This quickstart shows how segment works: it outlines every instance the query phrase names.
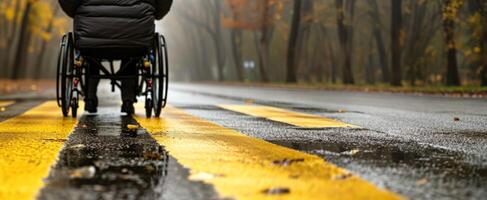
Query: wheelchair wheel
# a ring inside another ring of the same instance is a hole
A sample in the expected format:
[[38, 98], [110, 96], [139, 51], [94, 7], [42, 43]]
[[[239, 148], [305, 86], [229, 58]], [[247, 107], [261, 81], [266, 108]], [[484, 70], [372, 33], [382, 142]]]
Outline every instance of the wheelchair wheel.
[[155, 52], [154, 50], [155, 57], [152, 69], [152, 95], [154, 114], [156, 117], [160, 117], [161, 111], [167, 104], [168, 82], [168, 56], [166, 40], [163, 35], [156, 34], [155, 43]]
[[74, 49], [73, 34], [69, 33], [64, 35], [61, 42], [61, 46], [58, 59], [57, 72], [57, 78], [56, 82], [57, 86], [57, 98], [58, 104], [61, 108], [63, 114], [66, 118], [69, 114], [70, 108], [73, 107], [73, 117], [76, 117], [77, 112], [77, 97], [73, 98], [73, 79], [75, 74], [74, 65]]
[[153, 105], [153, 101], [149, 98], [146, 98], [145, 105], [146, 117], [149, 118], [152, 116]]

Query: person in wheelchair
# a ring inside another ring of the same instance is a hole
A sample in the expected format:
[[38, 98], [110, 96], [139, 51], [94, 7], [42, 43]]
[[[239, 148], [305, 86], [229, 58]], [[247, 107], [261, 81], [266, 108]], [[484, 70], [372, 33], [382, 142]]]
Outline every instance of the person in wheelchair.
[[[137, 73], [136, 62], [129, 58], [146, 55], [149, 48], [153, 47], [155, 30], [155, 20], [161, 20], [169, 11], [172, 4], [172, 0], [58, 0], [61, 7], [68, 16], [74, 19], [74, 47], [79, 50], [83, 56], [89, 56], [95, 59], [86, 59], [87, 70], [87, 75], [100, 75], [100, 69], [96, 66], [98, 61], [102, 59], [118, 59], [122, 60], [121, 68], [117, 75], [131, 75]], [[134, 108], [133, 104], [136, 100], [137, 90], [137, 79], [121, 79], [121, 86], [122, 100], [123, 102], [121, 111], [130, 114], [134, 114]], [[85, 110], [91, 113], [97, 112], [98, 100], [96, 95], [99, 78], [90, 78], [86, 81], [85, 102]]]

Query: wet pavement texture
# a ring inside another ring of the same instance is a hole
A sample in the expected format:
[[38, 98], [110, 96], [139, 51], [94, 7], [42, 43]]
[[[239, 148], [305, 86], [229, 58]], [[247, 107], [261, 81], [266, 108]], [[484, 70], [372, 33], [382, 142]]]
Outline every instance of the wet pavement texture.
[[14, 99], [8, 99], [9, 101], [13, 101], [14, 103], [10, 105], [4, 107], [0, 113], [0, 122], [4, 121], [8, 119], [18, 115], [36, 106], [40, 105], [43, 101], [37, 100], [28, 100], [22, 99], [24, 100]]
[[[484, 199], [487, 195], [487, 156], [484, 151], [487, 146], [487, 122], [482, 120], [487, 116], [480, 113], [471, 113], [464, 111], [442, 112], [440, 108], [433, 112], [412, 111], [401, 107], [402, 102], [397, 102], [400, 109], [394, 110], [387, 108], [372, 106], [356, 108], [356, 106], [344, 104], [332, 106], [308, 105], [297, 102], [290, 102], [293, 98], [283, 98], [279, 101], [268, 96], [273, 96], [270, 92], [267, 96], [257, 95], [253, 98], [249, 98], [252, 93], [263, 93], [249, 88], [244, 92], [240, 87], [230, 95], [225, 93], [221, 88], [201, 87], [196, 86], [193, 92], [184, 87], [180, 90], [176, 86], [175, 98], [186, 99], [190, 96], [192, 100], [204, 99], [209, 100], [197, 106], [185, 100], [178, 106], [195, 115], [239, 131], [248, 135], [266, 140], [273, 143], [320, 156], [329, 162], [351, 171], [378, 186], [398, 193], [412, 199]], [[244, 102], [268, 105], [342, 120], [363, 127], [359, 129], [327, 128], [323, 129], [305, 129], [220, 109], [212, 104], [227, 104]], [[458, 116], [465, 124], [458, 123], [452, 125], [447, 123], [456, 123], [453, 116]], [[425, 106], [420, 102], [427, 100], [419, 98], [418, 107]], [[310, 99], [305, 95], [295, 95], [302, 99]], [[468, 106], [469, 100], [466, 100], [462, 107]], [[472, 106], [484, 103], [475, 101]], [[432, 118], [421, 122], [420, 118]]]
[[[174, 84], [169, 93], [169, 103], [194, 115], [257, 138], [322, 157], [327, 161], [348, 170], [374, 184], [413, 199], [486, 199], [487, 191], [487, 100], [427, 96], [423, 97], [395, 94], [364, 94], [360, 93], [251, 88], [187, 84]], [[58, 162], [53, 168], [40, 195], [41, 199], [218, 199], [218, 195], [211, 185], [188, 180], [189, 171], [183, 167], [141, 127], [134, 129], [127, 128], [127, 124], [138, 125], [134, 119], [119, 113], [119, 96], [110, 94], [107, 89], [103, 93], [98, 115], [82, 115], [75, 130], [66, 141], [54, 141], [65, 143]], [[262, 104], [336, 119], [362, 127], [358, 129], [335, 128], [305, 129], [221, 109], [216, 104], [239, 104], [243, 103]], [[0, 121], [23, 112], [41, 103], [41, 100], [22, 100], [7, 107], [6, 112], [0, 113]], [[271, 193], [286, 193], [285, 188], [265, 191]]]
[[141, 128], [129, 129], [126, 125], [138, 125], [131, 117], [112, 115], [86, 115], [81, 118], [79, 123], [60, 154], [60, 159], [53, 169], [47, 181], [47, 185], [41, 193], [40, 199], [154, 199], [160, 196], [163, 183], [167, 172], [168, 156], [164, 148], [160, 146], [145, 132]]
[[123, 115], [113, 111], [118, 107], [111, 106], [99, 109], [99, 114], [83, 115], [74, 131], [70, 136], [59, 156], [59, 160], [50, 173], [49, 177], [45, 180], [46, 184], [40, 194], [39, 199], [108, 199], [213, 199], [217, 196], [212, 187], [201, 183], [188, 181], [189, 172], [180, 165], [142, 128], [138, 124], [131, 116]]

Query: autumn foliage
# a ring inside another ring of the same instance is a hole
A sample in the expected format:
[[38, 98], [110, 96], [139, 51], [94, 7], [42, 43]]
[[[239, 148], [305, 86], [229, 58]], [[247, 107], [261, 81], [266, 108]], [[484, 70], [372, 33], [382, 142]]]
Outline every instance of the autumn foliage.
[[0, 61], [2, 65], [2, 74], [6, 74], [15, 78], [20, 78], [26, 75], [22, 71], [28, 68], [28, 66], [43, 66], [44, 57], [53, 58], [46, 51], [53, 41], [58, 41], [59, 37], [69, 28], [68, 19], [62, 16], [55, 0], [0, 0], [0, 47], [2, 54]]

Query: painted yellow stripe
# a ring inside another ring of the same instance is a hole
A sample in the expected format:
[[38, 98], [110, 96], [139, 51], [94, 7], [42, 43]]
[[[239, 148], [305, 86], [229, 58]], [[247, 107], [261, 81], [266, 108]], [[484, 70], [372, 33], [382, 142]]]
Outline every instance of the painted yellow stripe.
[[15, 101], [0, 101], [0, 109], [3, 108], [4, 108], [11, 105], [15, 103]]
[[47, 177], [50, 167], [56, 160], [57, 156], [63, 145], [68, 135], [73, 129], [76, 123], [75, 119], [64, 119], [55, 101], [48, 101], [16, 117], [7, 120], [0, 123], [0, 199], [5, 200], [11, 200], [34, 199], [43, 185], [43, 178]]
[[[214, 186], [221, 197], [238, 199], [242, 200], [249, 199], [298, 199], [302, 200], [309, 199], [400, 199], [401, 197], [391, 192], [380, 189], [358, 177], [351, 174], [345, 170], [328, 163], [319, 157], [269, 143], [265, 141], [250, 137], [238, 132], [198, 118], [174, 107], [169, 107], [164, 110], [163, 117], [159, 119], [152, 118], [148, 119], [141, 114], [136, 118], [141, 125], [148, 130], [161, 145], [186, 168], [190, 169], [190, 179], [203, 181]], [[269, 193], [285, 193], [283, 194], [267, 194]]]
[[274, 107], [257, 105], [219, 105], [219, 107], [229, 110], [253, 116], [265, 118], [270, 120], [288, 124], [304, 128], [360, 128], [357, 126], [338, 121], [333, 119], [327, 118], [321, 116], [301, 113], [291, 111]]

